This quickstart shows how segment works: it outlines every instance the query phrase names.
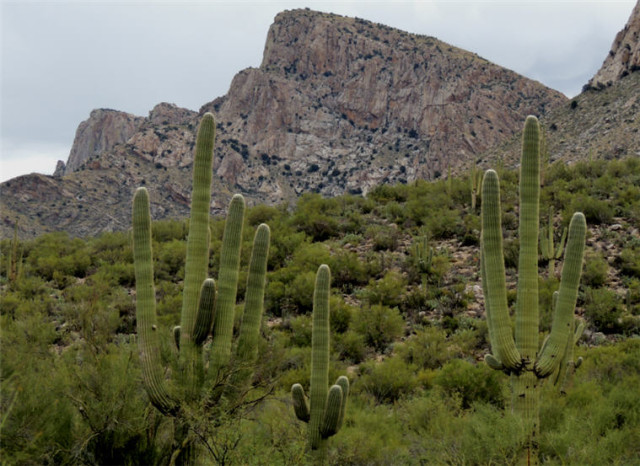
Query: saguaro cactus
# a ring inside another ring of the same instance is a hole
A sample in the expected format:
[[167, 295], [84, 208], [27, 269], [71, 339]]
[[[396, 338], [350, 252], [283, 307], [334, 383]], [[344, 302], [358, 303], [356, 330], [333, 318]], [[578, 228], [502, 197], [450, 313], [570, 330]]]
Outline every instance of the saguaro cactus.
[[529, 116], [525, 124], [520, 179], [520, 216], [519, 231], [520, 245], [515, 325], [515, 339], [508, 310], [502, 243], [501, 216], [498, 175], [493, 169], [486, 172], [483, 181], [481, 265], [482, 271], [482, 280], [492, 352], [484, 358], [489, 366], [511, 374], [512, 393], [511, 410], [521, 417], [527, 430], [528, 439], [523, 458], [524, 464], [537, 464], [537, 435], [539, 427], [539, 388], [542, 380], [552, 374], [561, 362], [569, 340], [573, 343], [574, 335], [571, 331], [582, 265], [586, 231], [585, 216], [581, 213], [575, 213], [569, 227], [567, 246], [558, 298], [556, 303], [551, 333], [539, 349], [538, 282], [538, 269], [537, 265], [540, 181], [539, 174], [539, 126], [536, 118]]
[[[189, 235], [187, 245], [181, 326], [174, 328], [174, 337], [179, 350], [178, 367], [170, 381], [165, 380], [165, 371], [160, 362], [160, 345], [157, 323], [151, 247], [151, 224], [148, 192], [140, 187], [135, 194], [133, 204], [133, 247], [136, 281], [137, 331], [144, 386], [153, 405], [164, 414], [174, 416], [179, 420], [176, 432], [188, 437], [188, 420], [184, 416], [186, 405], [211, 399], [211, 387], [220, 384], [220, 370], [229, 363], [232, 333], [227, 327], [233, 322], [245, 201], [239, 194], [232, 199], [224, 234], [218, 293], [213, 279], [207, 278], [210, 236], [209, 227], [209, 215], [215, 123], [212, 115], [208, 113], [203, 116], [198, 132], [194, 162], [193, 187]], [[242, 374], [233, 379], [236, 387], [241, 387], [252, 372], [247, 368], [255, 362], [257, 341], [263, 308], [263, 300], [270, 232], [268, 226], [263, 224], [258, 227], [253, 246], [240, 342], [235, 359], [242, 362]], [[182, 464], [193, 460], [193, 442], [186, 437], [178, 440], [179, 447], [174, 454]], [[203, 351], [204, 344], [211, 332], [215, 320], [211, 362], [221, 360], [220, 364], [211, 364], [206, 372]]]
[[309, 446], [318, 463], [324, 463], [326, 459], [326, 440], [338, 432], [343, 422], [349, 388], [349, 382], [346, 376], [340, 376], [332, 387], [328, 389], [329, 361], [330, 312], [329, 306], [330, 284], [330, 271], [328, 265], [321, 265], [317, 272], [313, 304], [312, 353], [310, 393], [310, 407], [307, 403], [302, 385], [294, 384], [291, 389], [294, 408], [297, 418], [308, 423]]

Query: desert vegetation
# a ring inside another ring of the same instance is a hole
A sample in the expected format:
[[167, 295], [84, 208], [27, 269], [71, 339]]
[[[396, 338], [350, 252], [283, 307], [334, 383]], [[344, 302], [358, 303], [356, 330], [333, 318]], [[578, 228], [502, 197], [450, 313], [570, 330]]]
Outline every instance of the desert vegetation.
[[[504, 349], [494, 350], [495, 322], [485, 320], [481, 275], [481, 209], [486, 209], [485, 192], [478, 193], [473, 173], [438, 181], [379, 186], [367, 194], [325, 198], [309, 192], [294, 205], [257, 205], [243, 209], [236, 220], [236, 262], [230, 274], [226, 231], [234, 218], [212, 218], [197, 226], [183, 219], [152, 222], [144, 234], [152, 253], [142, 255], [152, 293], [142, 300], [139, 253], [132, 240], [140, 228], [79, 239], [57, 232], [24, 242], [15, 237], [1, 241], [0, 318], [2, 357], [0, 368], [0, 452], [3, 465], [101, 464], [307, 464], [516, 464], [532, 438], [519, 412], [510, 410], [509, 376], [483, 362], [489, 352], [505, 368]], [[536, 281], [538, 324], [533, 337], [541, 342], [552, 330], [554, 295], [568, 266], [565, 254], [549, 254], [550, 244], [560, 244], [575, 212], [583, 212], [586, 223], [582, 280], [575, 290], [576, 313], [583, 331], [552, 338], [571, 348], [575, 369], [560, 387], [551, 380], [539, 386], [539, 426], [535, 448], [541, 464], [635, 464], [640, 456], [640, 238], [640, 159], [555, 163], [546, 167], [539, 195], [539, 227], [547, 229], [544, 242], [528, 247]], [[498, 174], [505, 277], [502, 324], [508, 327], [517, 302], [520, 251], [518, 172], [500, 167]], [[252, 293], [254, 238], [256, 231], [270, 231], [263, 303], [252, 344], [243, 344]], [[188, 286], [198, 295], [207, 275], [217, 280], [218, 298], [213, 336], [196, 330], [212, 306], [184, 296]], [[196, 278], [192, 278], [192, 234], [206, 245]], [[324, 387], [316, 398], [338, 409], [314, 407], [314, 384]], [[222, 281], [235, 274], [229, 296], [222, 298]], [[318, 324], [320, 309], [330, 309], [330, 318]], [[217, 319], [226, 334], [216, 342]], [[309, 456], [316, 440], [323, 454]], [[218, 362], [220, 341], [228, 358]], [[229, 310], [220, 314], [222, 299]]]

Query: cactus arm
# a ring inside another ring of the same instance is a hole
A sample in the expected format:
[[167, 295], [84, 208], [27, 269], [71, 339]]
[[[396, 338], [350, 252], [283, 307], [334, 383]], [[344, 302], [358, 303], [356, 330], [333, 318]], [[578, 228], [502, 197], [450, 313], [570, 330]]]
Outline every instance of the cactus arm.
[[231, 344], [233, 333], [234, 314], [236, 301], [238, 280], [245, 205], [244, 198], [240, 195], [234, 195], [230, 203], [223, 236], [218, 283], [218, 294], [210, 357], [210, 374], [215, 380], [219, 375], [220, 370], [229, 363], [231, 352]]
[[329, 390], [325, 409], [320, 427], [320, 434], [323, 439], [329, 438], [337, 433], [339, 427], [340, 415], [343, 402], [343, 394], [341, 386], [337, 385], [333, 385]]
[[345, 376], [340, 376], [336, 381], [335, 385], [341, 386], [342, 390], [342, 401], [341, 405], [340, 414], [336, 430], [337, 432], [341, 428], [343, 423], [346, 410], [347, 401], [349, 393], [350, 387], [349, 379]]
[[521, 356], [530, 366], [534, 364], [538, 348], [538, 324], [539, 320], [538, 299], [538, 239], [539, 217], [540, 180], [539, 169], [539, 129], [538, 120], [532, 116], [526, 118], [524, 129], [520, 179], [520, 212], [519, 229], [520, 249], [519, 256], [515, 335], [516, 345]]
[[[487, 322], [489, 341], [491, 342], [495, 341], [493, 335], [494, 332], [492, 324], [494, 323], [494, 319], [491, 319], [489, 309], [491, 308], [487, 289], [487, 281], [485, 277], [486, 272], [485, 267], [484, 249], [481, 246], [480, 255], [482, 292], [485, 300], [485, 314]], [[484, 358], [485, 361], [489, 367], [495, 370], [503, 370], [505, 369], [500, 360], [495, 356], [491, 354], [486, 354]], [[481, 238], [481, 245], [482, 243], [482, 236]]]
[[328, 265], [321, 265], [317, 272], [314, 294], [313, 307], [312, 358], [311, 365], [310, 404], [309, 440], [312, 449], [316, 449], [320, 446], [321, 440], [320, 429], [327, 399], [329, 362], [329, 334], [330, 330], [329, 317], [330, 273]]
[[491, 368], [495, 370], [503, 370], [505, 369], [501, 362], [491, 354], [485, 354], [484, 359], [485, 363]]
[[542, 378], [550, 375], [558, 364], [568, 339], [573, 339], [572, 325], [582, 267], [586, 232], [586, 222], [583, 213], [575, 213], [570, 223], [565, 258], [559, 292], [549, 341], [541, 353], [535, 365], [535, 370], [538, 376]]
[[146, 391], [152, 404], [164, 414], [169, 414], [174, 411], [176, 405], [168, 393], [164, 379], [164, 373], [160, 359], [160, 347], [157, 328], [155, 293], [153, 281], [153, 269], [151, 243], [151, 225], [148, 194], [145, 188], [139, 188], [134, 195], [133, 208], [133, 248], [136, 288], [136, 309], [138, 342], [141, 363], [143, 380]]
[[567, 347], [561, 363], [558, 368], [554, 381], [554, 386], [558, 387], [561, 394], [566, 394], [567, 390], [571, 384], [573, 375], [582, 363], [582, 357], [580, 357], [574, 361], [574, 347], [578, 342], [584, 330], [584, 322], [577, 319], [574, 322], [575, 331], [570, 337], [567, 343]]
[[[209, 243], [208, 239], [209, 217], [211, 198], [211, 188], [213, 161], [213, 149], [215, 138], [215, 122], [212, 114], [206, 113], [200, 123], [197, 135], [194, 159], [193, 180], [189, 233], [187, 243], [183, 297], [183, 302], [181, 318], [181, 348], [185, 348], [191, 341], [196, 320], [200, 291], [202, 284], [207, 277]], [[186, 356], [187, 351], [181, 351], [181, 358], [184, 363], [182, 354]]]
[[236, 394], [241, 394], [252, 373], [251, 367], [257, 358], [258, 342], [264, 306], [264, 295], [266, 279], [267, 263], [270, 238], [270, 228], [265, 224], [261, 224], [258, 228], [254, 237], [252, 253], [250, 261], [245, 298], [245, 305], [236, 352], [235, 360], [237, 368], [232, 377], [229, 386]]
[[295, 414], [298, 419], [308, 424], [310, 417], [309, 408], [307, 403], [302, 385], [295, 383], [297, 384], [292, 385], [291, 392]]
[[507, 369], [518, 370], [521, 366], [521, 358], [514, 341], [507, 303], [505, 273], [502, 243], [501, 217], [499, 193], [499, 183], [497, 173], [489, 169], [484, 176], [481, 208], [482, 226], [482, 253], [483, 287], [486, 291], [486, 297], [488, 326], [491, 330], [491, 342], [493, 354]]
[[199, 299], [198, 310], [194, 327], [192, 340], [197, 345], [202, 345], [210, 333], [213, 323], [215, 315], [215, 308], [216, 290], [215, 281], [212, 279], [206, 279], [202, 284]]

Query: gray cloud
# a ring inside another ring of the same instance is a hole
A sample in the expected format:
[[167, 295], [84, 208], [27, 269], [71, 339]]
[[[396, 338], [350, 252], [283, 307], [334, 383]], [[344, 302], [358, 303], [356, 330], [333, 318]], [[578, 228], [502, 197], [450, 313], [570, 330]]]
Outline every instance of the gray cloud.
[[[3, 1], [2, 6], [2, 74], [1, 95], [2, 179], [35, 170], [51, 174], [63, 146], [70, 147], [77, 126], [95, 108], [106, 107], [144, 115], [156, 104], [163, 101], [194, 109], [226, 92], [233, 76], [244, 67], [259, 66], [268, 28], [280, 10], [304, 7], [367, 19], [416, 33], [433, 36], [539, 81], [570, 96], [576, 94], [600, 66], [616, 34], [624, 25], [634, 5], [634, 1], [551, 2], [541, 1], [513, 2], [368, 2], [364, 1], [322, 2], [101, 2], [55, 2]], [[28, 162], [27, 152], [38, 158], [38, 166]], [[48, 168], [41, 167], [45, 160], [52, 160]]]

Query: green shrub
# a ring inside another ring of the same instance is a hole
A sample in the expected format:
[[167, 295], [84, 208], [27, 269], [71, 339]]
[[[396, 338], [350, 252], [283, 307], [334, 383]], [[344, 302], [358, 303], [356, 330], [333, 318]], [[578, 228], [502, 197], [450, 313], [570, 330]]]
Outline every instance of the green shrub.
[[312, 311], [313, 301], [313, 295], [315, 283], [315, 272], [309, 271], [304, 273], [297, 275], [286, 289], [286, 294], [288, 298], [288, 302], [296, 309], [298, 313], [309, 313]]
[[368, 279], [365, 267], [356, 253], [342, 249], [334, 253], [327, 262], [332, 271], [332, 279], [334, 284], [346, 293], [353, 291], [355, 287], [366, 284]]
[[445, 331], [434, 327], [429, 327], [419, 330], [416, 334], [394, 347], [394, 352], [407, 363], [425, 369], [435, 369], [439, 368], [451, 358], [451, 351], [449, 347], [449, 342]]
[[367, 353], [367, 347], [365, 342], [365, 338], [363, 335], [352, 330], [348, 330], [348, 331], [337, 336], [334, 344], [335, 348], [338, 353], [340, 360], [347, 361], [353, 364], [358, 364], [365, 360]]
[[473, 406], [473, 412], [465, 417], [465, 422], [461, 434], [461, 449], [460, 456], [465, 459], [465, 464], [501, 464], [505, 465], [516, 463], [522, 447], [526, 441], [526, 434], [519, 419], [510, 412], [505, 412], [491, 404], [476, 402]]
[[174, 240], [185, 240], [188, 234], [189, 225], [187, 221], [183, 220], [164, 220], [162, 221], [157, 221], [153, 222], [152, 235], [153, 240], [160, 243], [168, 242]]
[[312, 327], [312, 320], [311, 315], [300, 315], [290, 319], [289, 323], [291, 330], [291, 343], [300, 347], [311, 347]]
[[631, 277], [640, 278], [640, 245], [634, 243], [623, 248], [619, 256], [616, 260], [616, 262], [622, 274]]
[[169, 280], [177, 282], [184, 279], [184, 269], [186, 250], [186, 241], [174, 239], [164, 243], [157, 244], [154, 251], [155, 260], [154, 265], [155, 276], [160, 280]]
[[500, 408], [504, 403], [504, 398], [502, 382], [501, 378], [502, 374], [489, 368], [484, 364], [475, 365], [461, 359], [454, 359], [446, 364], [436, 376], [433, 383], [442, 388], [449, 396], [458, 397], [460, 398], [463, 409], [469, 409], [474, 402], [481, 402], [490, 403]]
[[366, 393], [373, 397], [378, 403], [393, 403], [397, 401], [401, 398], [412, 394], [417, 387], [418, 382], [413, 368], [408, 365], [399, 357], [391, 357], [379, 363], [375, 361], [369, 361], [360, 365], [359, 370], [361, 375], [358, 379], [357, 387], [360, 392]]
[[604, 257], [600, 254], [590, 252], [585, 253], [585, 261], [582, 274], [581, 283], [586, 286], [593, 288], [601, 287], [606, 283], [607, 279], [609, 266]]
[[572, 201], [568, 210], [563, 217], [569, 219], [573, 212], [582, 212], [585, 216], [588, 225], [610, 224], [613, 220], [613, 212], [610, 203], [606, 201], [598, 199], [594, 197], [586, 195], [577, 195]]
[[382, 305], [374, 305], [369, 307], [359, 309], [355, 314], [353, 318], [353, 330], [363, 336], [366, 344], [378, 351], [384, 351], [388, 345], [403, 334], [405, 323], [397, 308], [392, 308]]
[[395, 226], [371, 225], [365, 230], [365, 237], [371, 241], [374, 251], [393, 251], [397, 248], [398, 238], [398, 231]]
[[261, 204], [254, 206], [247, 209], [246, 220], [248, 225], [252, 227], [256, 227], [263, 223], [271, 224], [274, 219], [281, 217], [283, 213], [281, 209], [277, 207]]
[[330, 319], [331, 331], [338, 334], [346, 332], [350, 325], [355, 308], [345, 303], [341, 297], [333, 295], [330, 298], [331, 321]]
[[620, 320], [623, 310], [620, 301], [615, 292], [605, 288], [593, 289], [588, 288], [585, 293], [585, 315], [596, 330], [605, 333], [620, 333], [622, 329]]
[[363, 293], [370, 304], [380, 304], [388, 306], [397, 306], [401, 304], [404, 292], [406, 288], [407, 284], [406, 280], [402, 274], [396, 270], [391, 269], [379, 280], [371, 280]]

